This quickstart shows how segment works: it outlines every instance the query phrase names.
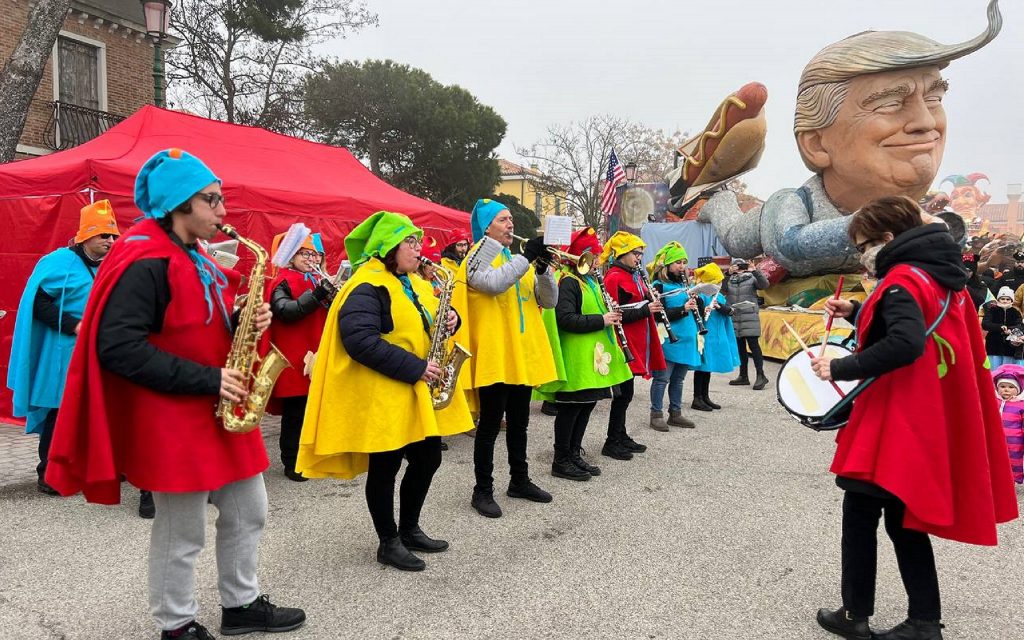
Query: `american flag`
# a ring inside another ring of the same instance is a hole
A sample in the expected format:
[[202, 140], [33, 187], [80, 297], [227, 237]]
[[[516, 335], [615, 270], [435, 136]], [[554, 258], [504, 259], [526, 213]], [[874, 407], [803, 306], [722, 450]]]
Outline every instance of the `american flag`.
[[605, 185], [602, 194], [600, 209], [604, 214], [611, 215], [614, 211], [619, 201], [617, 187], [625, 182], [626, 178], [623, 170], [613, 149], [610, 154]]

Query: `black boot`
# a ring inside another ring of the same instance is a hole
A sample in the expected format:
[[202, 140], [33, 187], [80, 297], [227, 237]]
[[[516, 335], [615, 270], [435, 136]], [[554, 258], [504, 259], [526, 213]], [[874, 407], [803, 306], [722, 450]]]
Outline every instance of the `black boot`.
[[449, 547], [449, 543], [445, 540], [433, 539], [426, 535], [421, 528], [417, 526], [407, 531], [400, 531], [400, 539], [402, 544], [409, 550], [433, 553], [446, 551]]
[[591, 478], [591, 474], [578, 466], [572, 461], [570, 456], [567, 451], [560, 452], [556, 451], [552, 466], [551, 475], [560, 478], [577, 481], [587, 481]]
[[838, 610], [819, 609], [817, 613], [817, 621], [821, 627], [830, 632], [849, 640], [872, 640], [872, 635], [867, 618], [854, 617], [841, 606]]
[[142, 490], [140, 492], [140, 500], [138, 512], [139, 516], [144, 519], [153, 519], [156, 512], [152, 494], [150, 491]]
[[601, 455], [615, 459], [624, 461], [633, 459], [633, 454], [622, 446], [622, 445], [618, 440], [608, 439], [602, 448]]
[[582, 456], [583, 452], [582, 448], [576, 448], [570, 455], [570, 459], [577, 467], [595, 477], [601, 475], [601, 469], [595, 465], [589, 464]]
[[944, 640], [941, 631], [944, 627], [939, 621], [927, 621], [908, 618], [897, 626], [887, 631], [879, 633], [874, 636], [877, 640]]
[[175, 630], [165, 631], [161, 632], [161, 640], [216, 640], [215, 636], [209, 633], [207, 629], [193, 620], [185, 625]]
[[750, 385], [750, 383], [746, 369], [741, 369], [738, 376], [734, 380], [729, 381], [729, 385], [734, 386], [743, 386]]
[[694, 397], [691, 407], [694, 410], [710, 412], [714, 408], [705, 403], [702, 397]]
[[626, 434], [622, 434], [620, 441], [622, 448], [631, 453], [644, 453], [647, 449], [646, 445], [638, 443]]
[[718, 404], [713, 402], [710, 398], [706, 390], [702, 398], [705, 404], [710, 407], [714, 410], [718, 410], [722, 408], [722, 406]]
[[499, 518], [503, 515], [500, 507], [493, 498], [493, 489], [486, 489], [474, 488], [471, 504], [476, 509], [479, 514], [489, 518]]
[[765, 375], [763, 371], [758, 371], [753, 387], [754, 390], [762, 390], [769, 383], [769, 379]]
[[382, 564], [394, 567], [400, 570], [413, 572], [424, 570], [426, 566], [425, 562], [410, 552], [408, 548], [404, 545], [399, 536], [381, 540], [376, 557], [378, 562]]
[[505, 495], [514, 498], [518, 498], [540, 503], [550, 503], [552, 500], [552, 495], [539, 487], [528, 478], [511, 481]]
[[226, 635], [236, 635], [254, 632], [281, 632], [288, 631], [298, 628], [305, 622], [306, 616], [302, 609], [282, 607], [272, 604], [268, 595], [264, 594], [248, 605], [232, 608], [222, 608], [222, 619], [220, 631]]

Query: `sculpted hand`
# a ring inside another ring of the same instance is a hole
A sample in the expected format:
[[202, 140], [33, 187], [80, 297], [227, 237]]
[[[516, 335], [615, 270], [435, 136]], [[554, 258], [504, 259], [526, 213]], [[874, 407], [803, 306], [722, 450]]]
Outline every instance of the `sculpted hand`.
[[843, 318], [849, 317], [852, 313], [854, 304], [851, 301], [843, 299], [830, 299], [825, 302], [825, 311], [834, 317]]
[[448, 315], [446, 322], [446, 326], [449, 333], [454, 332], [455, 328], [458, 323], [458, 317], [457, 313], [453, 310], [449, 310]]
[[270, 326], [272, 318], [272, 314], [269, 303], [263, 303], [258, 309], [256, 316], [256, 329], [260, 332], [264, 331]]
[[226, 369], [221, 369], [220, 397], [226, 400], [237, 403], [241, 402], [246, 398], [245, 385], [245, 378], [243, 374], [237, 370], [224, 368]]
[[432, 361], [428, 361], [426, 369], [420, 379], [429, 383], [436, 381], [440, 377], [441, 371], [439, 365]]
[[622, 317], [621, 312], [617, 311], [611, 311], [603, 315], [604, 325], [605, 327], [621, 323]]
[[828, 381], [832, 380], [830, 368], [830, 365], [832, 358], [826, 356], [821, 358], [812, 358], [812, 370], [821, 380]]

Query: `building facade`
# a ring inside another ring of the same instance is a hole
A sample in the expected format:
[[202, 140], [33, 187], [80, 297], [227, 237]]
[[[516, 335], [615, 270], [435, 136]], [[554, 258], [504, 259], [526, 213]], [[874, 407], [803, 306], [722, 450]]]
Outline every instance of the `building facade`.
[[572, 215], [571, 208], [565, 197], [565, 193], [553, 194], [545, 194], [537, 190], [535, 186], [538, 181], [543, 179], [543, 175], [538, 171], [536, 165], [525, 167], [503, 159], [498, 159], [500, 170], [500, 181], [495, 190], [496, 194], [510, 195], [516, 197], [522, 205], [536, 214], [543, 224], [543, 220], [546, 215]]
[[[146, 36], [142, 5], [138, 0], [74, 0], [56, 42], [30, 109], [18, 147], [18, 158], [39, 156], [83, 143], [97, 136], [144, 105], [153, 103], [154, 94], [152, 73], [154, 49], [152, 39]], [[8, 59], [26, 27], [32, 0], [0, 0], [0, 62]]]

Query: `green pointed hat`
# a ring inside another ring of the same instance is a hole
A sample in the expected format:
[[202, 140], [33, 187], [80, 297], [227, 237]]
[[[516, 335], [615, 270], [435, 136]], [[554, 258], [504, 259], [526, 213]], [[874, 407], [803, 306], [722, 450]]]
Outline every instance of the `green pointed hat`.
[[382, 258], [406, 238], [413, 235], [421, 239], [424, 232], [414, 225], [408, 217], [402, 214], [384, 211], [379, 211], [360, 223], [344, 240], [347, 255], [352, 264], [353, 273], [372, 257]]

